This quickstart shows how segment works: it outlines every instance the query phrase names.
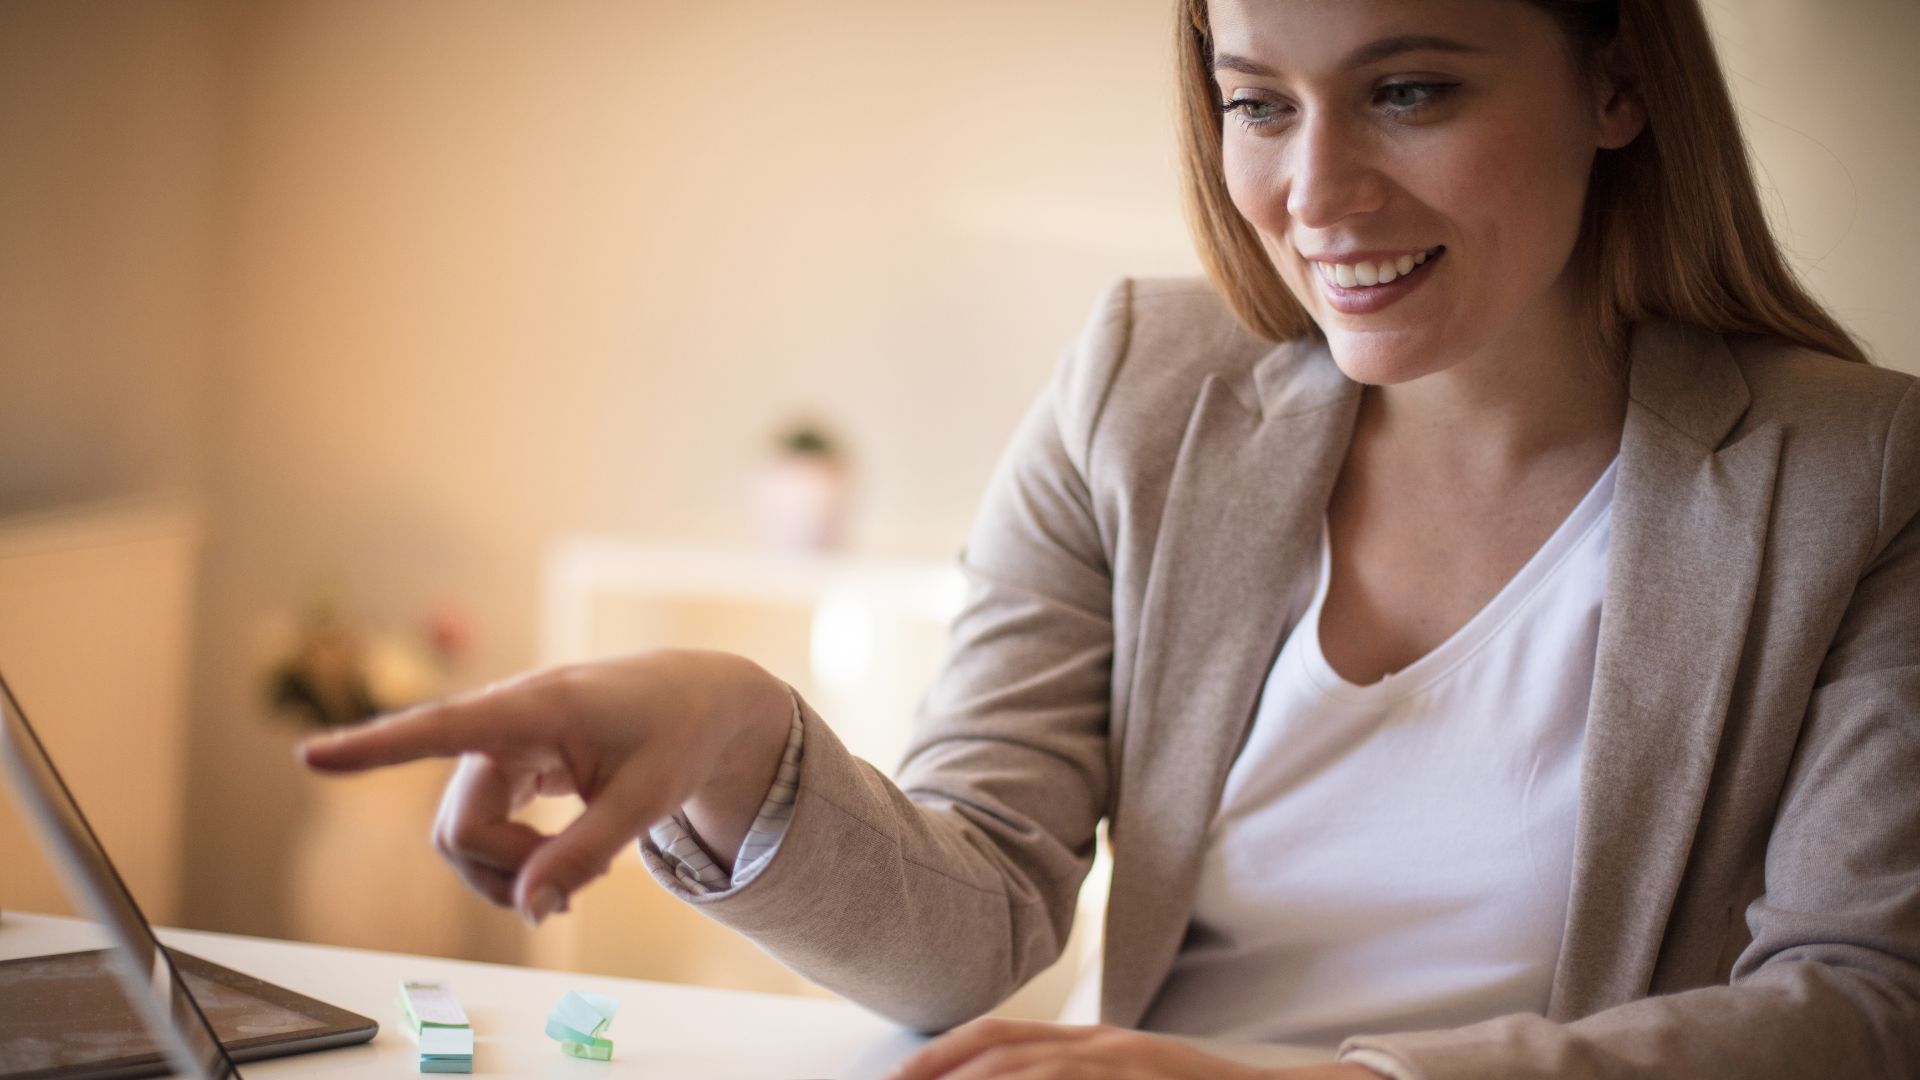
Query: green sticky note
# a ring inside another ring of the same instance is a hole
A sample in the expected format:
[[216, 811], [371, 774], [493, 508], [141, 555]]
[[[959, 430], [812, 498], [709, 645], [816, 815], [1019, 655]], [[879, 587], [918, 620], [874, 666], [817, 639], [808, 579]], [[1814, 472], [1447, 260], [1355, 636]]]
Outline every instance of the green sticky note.
[[613, 1045], [611, 1040], [603, 1039], [595, 1039], [590, 1045], [568, 1040], [561, 1041], [560, 1045], [561, 1051], [569, 1056], [585, 1060], [610, 1061], [612, 1055]]

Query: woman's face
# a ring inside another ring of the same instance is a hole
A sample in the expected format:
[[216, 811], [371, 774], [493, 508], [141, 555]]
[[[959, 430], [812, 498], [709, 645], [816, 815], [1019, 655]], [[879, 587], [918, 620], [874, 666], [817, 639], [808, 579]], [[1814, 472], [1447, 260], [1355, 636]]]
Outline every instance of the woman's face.
[[1225, 183], [1237, 208], [1256, 227], [1282, 279], [1326, 335], [1334, 358], [1351, 378], [1376, 385], [1404, 382], [1482, 355], [1514, 357], [1572, 340], [1574, 312], [1566, 271], [1578, 233], [1589, 172], [1598, 147], [1624, 145], [1639, 130], [1638, 111], [1577, 70], [1559, 26], [1546, 14], [1521, 0], [1210, 0], [1216, 83], [1222, 105]]

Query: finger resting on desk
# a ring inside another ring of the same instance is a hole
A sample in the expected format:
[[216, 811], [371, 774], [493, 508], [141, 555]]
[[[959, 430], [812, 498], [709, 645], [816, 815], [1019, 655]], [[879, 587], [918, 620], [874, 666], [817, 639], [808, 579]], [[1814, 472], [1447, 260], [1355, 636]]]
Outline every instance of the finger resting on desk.
[[[940, 1080], [994, 1080], [1095, 1077], [1117, 1080], [1256, 1080], [1274, 1074], [1217, 1056], [1184, 1041], [1108, 1025], [1070, 1026], [989, 1018], [947, 1036], [954, 1042], [946, 1048], [939, 1039], [921, 1052], [931, 1058], [927, 1065]], [[920, 1077], [923, 1073], [904, 1070], [898, 1076]], [[918, 1057], [908, 1067], [917, 1067]]]
[[[971, 1066], [992, 1069], [1015, 1065], [1012, 1055], [1002, 1052], [998, 1057], [983, 1062], [978, 1059], [1010, 1047], [1044, 1049], [1046, 1045], [1089, 1038], [1104, 1029], [1088, 1026], [1076, 1026], [988, 1017], [962, 1025], [929, 1043], [899, 1068], [887, 1080], [933, 1080], [955, 1074], [956, 1070]], [[1021, 1054], [1019, 1058], [1023, 1064], [1029, 1055]]]

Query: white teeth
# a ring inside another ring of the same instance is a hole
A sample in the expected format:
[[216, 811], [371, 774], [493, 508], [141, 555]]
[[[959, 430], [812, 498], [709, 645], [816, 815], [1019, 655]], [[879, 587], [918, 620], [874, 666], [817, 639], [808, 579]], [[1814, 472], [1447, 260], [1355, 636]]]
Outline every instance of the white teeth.
[[1342, 288], [1363, 288], [1392, 281], [1413, 272], [1413, 268], [1427, 261], [1427, 254], [1423, 252], [1417, 256], [1401, 256], [1397, 259], [1383, 259], [1377, 263], [1362, 260], [1355, 263], [1312, 263], [1321, 272], [1321, 276]]
[[1343, 288], [1366, 287], [1389, 283], [1400, 277], [1410, 274], [1413, 268], [1428, 261], [1427, 252], [1411, 255], [1404, 255], [1376, 263], [1367, 261], [1342, 264], [1315, 262], [1315, 267], [1326, 280]]

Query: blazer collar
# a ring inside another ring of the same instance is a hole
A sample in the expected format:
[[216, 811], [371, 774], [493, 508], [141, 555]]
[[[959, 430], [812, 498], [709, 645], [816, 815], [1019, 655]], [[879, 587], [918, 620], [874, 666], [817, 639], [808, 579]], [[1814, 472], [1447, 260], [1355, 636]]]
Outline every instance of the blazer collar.
[[1763, 564], [1782, 439], [1777, 424], [1739, 424], [1749, 410], [1750, 393], [1731, 351], [1719, 334], [1666, 322], [1644, 326], [1634, 336], [1626, 418], [1613, 503], [1609, 561], [1587, 723], [1567, 925], [1546, 1013], [1551, 1020], [1569, 1020], [1652, 993], [1662, 946], [1713, 777]]
[[1632, 405], [1656, 417], [1709, 452], [1717, 448], [1750, 407], [1750, 391], [1723, 336], [1688, 324], [1657, 320], [1637, 326], [1630, 340], [1629, 397]]
[[[1555, 1017], [1575, 1016], [1644, 994], [1702, 805], [1757, 575], [1778, 442], [1777, 433], [1721, 445], [1749, 406], [1748, 388], [1719, 336], [1673, 324], [1648, 324], [1631, 338], [1628, 411], [1615, 496], [1613, 535], [1585, 756], [1568, 927], [1549, 1007]], [[1179, 949], [1191, 915], [1200, 859], [1227, 772], [1245, 741], [1268, 670], [1310, 596], [1323, 514], [1350, 442], [1361, 394], [1317, 340], [1279, 345], [1242, 372], [1208, 376], [1196, 397], [1170, 481], [1139, 623], [1131, 718], [1117, 734], [1124, 744], [1111, 836], [1115, 851], [1101, 1015], [1107, 1022], [1131, 1026], [1142, 1020]]]
[[1269, 669], [1286, 632], [1304, 608], [1325, 507], [1346, 451], [1360, 399], [1359, 386], [1345, 378], [1319, 342], [1299, 342], [1272, 349], [1246, 370], [1206, 376], [1198, 392], [1170, 478], [1140, 614], [1129, 716], [1115, 733], [1122, 743], [1115, 809], [1108, 826], [1115, 857], [1106, 929], [1101, 1015], [1108, 1023], [1137, 1026], [1173, 963], [1191, 914], [1198, 864], [1228, 768], [1244, 741]]

